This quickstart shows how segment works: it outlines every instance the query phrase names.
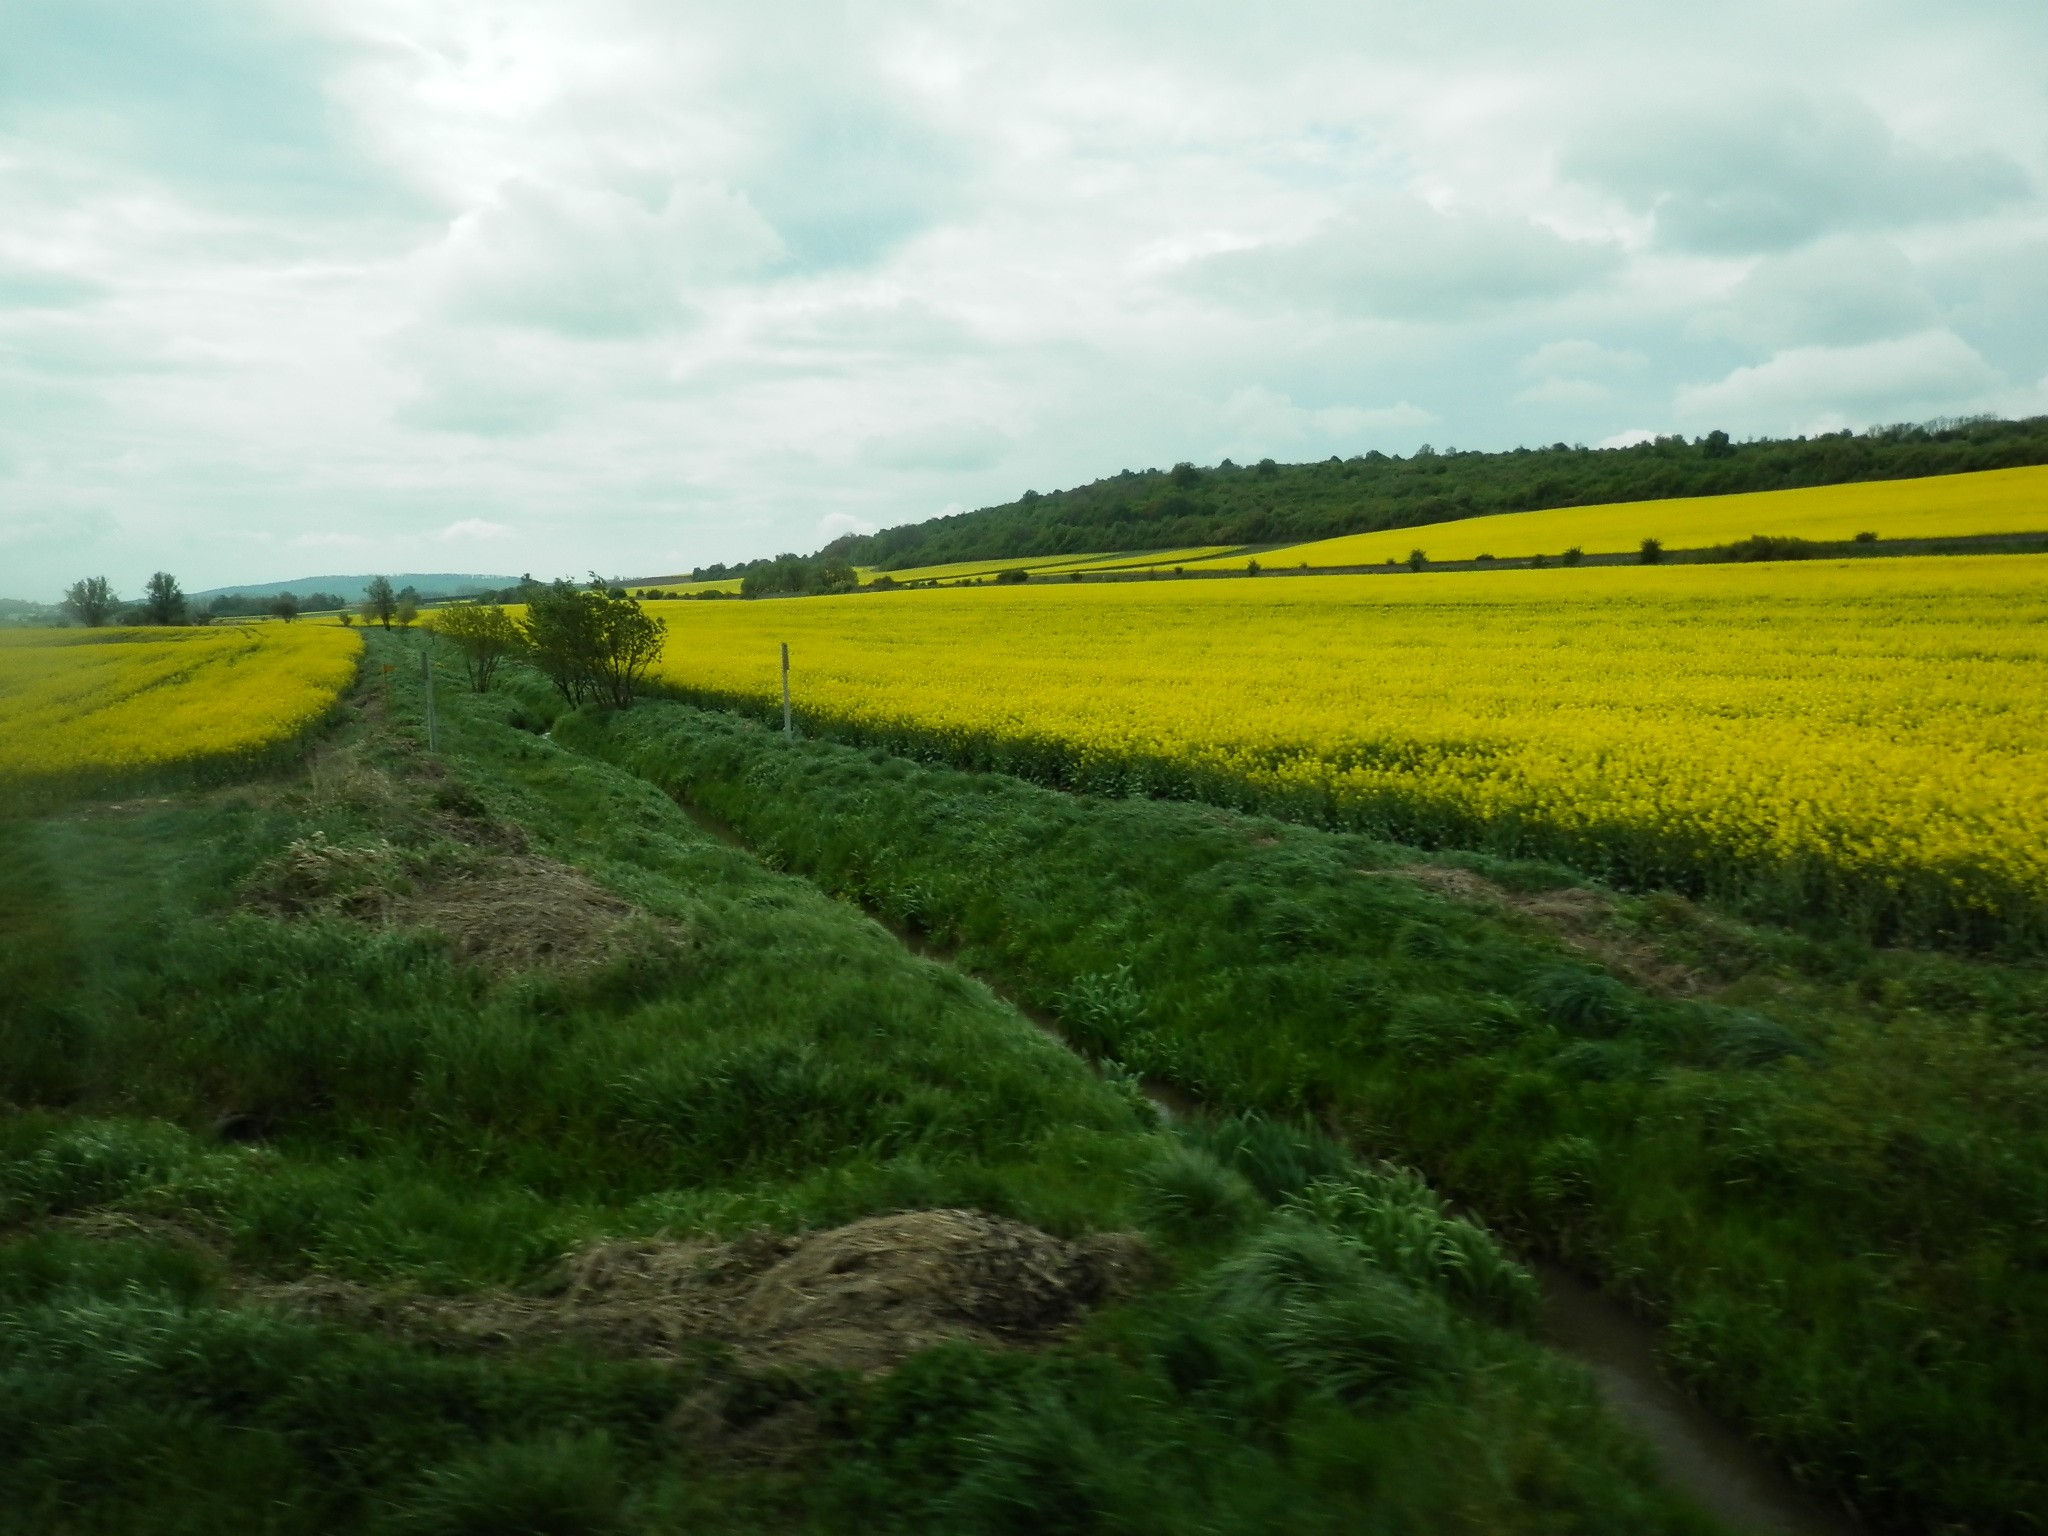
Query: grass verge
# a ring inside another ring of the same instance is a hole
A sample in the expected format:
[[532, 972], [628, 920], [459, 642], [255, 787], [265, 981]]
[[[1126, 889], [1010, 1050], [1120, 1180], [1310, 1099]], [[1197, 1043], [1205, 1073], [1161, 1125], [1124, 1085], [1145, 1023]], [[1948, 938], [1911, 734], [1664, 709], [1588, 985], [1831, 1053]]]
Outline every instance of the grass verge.
[[[1100, 1078], [976, 984], [912, 954], [865, 916], [707, 836], [654, 786], [510, 725], [503, 699], [442, 695], [442, 755], [423, 754], [410, 669], [400, 667], [298, 771], [228, 788], [0, 823], [0, 1094], [0, 1457], [13, 1517], [29, 1528], [71, 1532], [1121, 1531], [1697, 1531], [1573, 1372], [1527, 1341], [1528, 1275], [1407, 1175], [1353, 1159], [1319, 1134], [1253, 1116], [1201, 1135], [1162, 1131], [1128, 1083]], [[425, 1328], [422, 1319], [545, 1313], [597, 1256], [700, 1241], [706, 1263], [880, 1213], [969, 1207], [1064, 1239], [1137, 1230], [1151, 1277], [1031, 1349], [961, 1338], [918, 1350], [893, 1372], [752, 1364], [715, 1337], [654, 1351], [619, 1337]]]
[[1749, 1423], [1800, 1475], [1888, 1529], [2034, 1530], [2048, 1515], [2048, 1356], [2039, 1348], [2048, 1315], [2048, 978], [2040, 969], [1832, 942], [1732, 924], [1673, 898], [1615, 899], [1547, 866], [1419, 851], [1198, 805], [1079, 797], [827, 743], [790, 742], [742, 719], [674, 704], [556, 721], [554, 738], [634, 772], [728, 821], [763, 856], [955, 950], [962, 965], [1048, 1010], [1102, 1062], [1170, 1083], [1228, 1110], [1314, 1118], [1366, 1153], [1410, 1159], [1528, 1246], [1566, 1259], [1666, 1321], [1671, 1357], [1710, 1400]]

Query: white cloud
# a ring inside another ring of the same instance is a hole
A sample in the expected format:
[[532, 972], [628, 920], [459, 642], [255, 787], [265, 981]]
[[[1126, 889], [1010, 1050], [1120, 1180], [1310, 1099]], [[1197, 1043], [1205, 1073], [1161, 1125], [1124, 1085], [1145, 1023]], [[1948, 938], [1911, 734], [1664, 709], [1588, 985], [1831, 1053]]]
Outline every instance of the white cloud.
[[814, 531], [816, 538], [823, 544], [849, 534], [866, 534], [876, 531], [877, 526], [873, 521], [842, 513], [830, 513], [819, 520]]
[[1235, 391], [1221, 407], [1221, 433], [1231, 447], [1229, 456], [1250, 460], [1287, 451], [1305, 458], [1320, 458], [1334, 452], [1347, 457], [1378, 440], [1393, 438], [1406, 445], [1417, 441], [1419, 432], [1440, 422], [1435, 414], [1404, 401], [1383, 408], [1340, 405], [1312, 408], [1296, 405], [1290, 397], [1261, 385]]
[[1698, 431], [1718, 427], [1739, 432], [1826, 431], [1984, 408], [2005, 382], [1974, 349], [1952, 332], [1941, 328], [1901, 338], [1848, 347], [1811, 346], [1787, 349], [1756, 366], [1738, 368], [1716, 383], [1680, 388], [1675, 399], [1675, 415]]
[[1649, 367], [1649, 359], [1639, 351], [1607, 347], [1586, 339], [1576, 338], [1547, 342], [1519, 361], [1515, 372], [1533, 381], [1513, 396], [1518, 403], [1572, 407], [1597, 407], [1614, 397], [1617, 387], [1638, 378]]
[[1621, 254], [1614, 247], [1566, 239], [1528, 220], [1473, 214], [1447, 215], [1415, 200], [1390, 200], [1357, 210], [1347, 210], [1303, 238], [1217, 254], [1192, 264], [1191, 280], [1203, 290], [1253, 308], [1297, 308], [1404, 321], [1449, 322], [1573, 293], [1612, 271]]
[[815, 544], [828, 529], [897, 524], [1150, 464], [1411, 450], [1422, 437], [1477, 446], [1608, 439], [1660, 420], [1754, 432], [2029, 405], [2047, 368], [2048, 7], [2011, 3], [1939, 8], [1817, 0], [1727, 0], [1710, 15], [1536, 0], [1514, 8], [1275, 0], [1261, 7], [739, 5], [628, 0], [313, 0], [249, 7], [204, 0], [11, 0], [0, 85], [0, 595], [50, 595], [91, 567], [130, 591], [159, 567], [195, 587], [293, 577], [337, 549], [365, 570], [464, 547], [450, 526], [495, 524], [490, 563], [542, 573], [677, 568]]
[[1826, 239], [1792, 252], [1763, 259], [1729, 292], [1726, 305], [1704, 310], [1693, 324], [1697, 332], [1767, 349], [1797, 344], [1848, 345], [1890, 338], [1926, 329], [1938, 323], [1938, 309], [1908, 258], [1891, 240], [1848, 236]]
[[861, 444], [860, 455], [864, 463], [889, 469], [940, 471], [976, 471], [991, 468], [1000, 461], [1011, 444], [1010, 435], [988, 424], [969, 420], [937, 423], [871, 437]]
[[481, 518], [470, 518], [454, 522], [441, 529], [436, 537], [444, 541], [455, 542], [470, 542], [484, 540], [501, 540], [512, 536], [514, 530], [505, 524]]
[[1714, 252], [1782, 251], [1824, 232], [1905, 228], [1926, 221], [1977, 215], [2026, 196], [2030, 179], [2006, 152], [1989, 148], [1941, 149], [1904, 139], [1866, 103], [1852, 96], [1778, 84], [1603, 114], [1565, 152], [1565, 171], [1653, 217], [1659, 238], [1680, 249]]
[[609, 187], [558, 186], [521, 176], [502, 184], [487, 202], [456, 219], [443, 246], [427, 261], [439, 309], [453, 318], [542, 327], [591, 338], [630, 335], [687, 321], [694, 287], [755, 272], [784, 255], [783, 241], [745, 199], [720, 186], [668, 187], [654, 206]]

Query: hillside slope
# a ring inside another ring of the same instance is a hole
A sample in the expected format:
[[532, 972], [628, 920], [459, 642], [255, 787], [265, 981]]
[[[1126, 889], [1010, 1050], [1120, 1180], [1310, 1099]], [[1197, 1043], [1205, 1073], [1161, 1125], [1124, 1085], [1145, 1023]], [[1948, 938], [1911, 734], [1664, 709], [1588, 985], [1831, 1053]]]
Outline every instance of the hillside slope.
[[[1132, 471], [1044, 496], [1029, 490], [1015, 502], [833, 541], [819, 553], [856, 565], [898, 570], [961, 561], [1200, 546], [1301, 542], [1510, 512], [1898, 479], [2048, 463], [2048, 416], [2013, 422], [1992, 420], [1873, 429], [1870, 433], [1736, 443], [1719, 433], [1691, 442], [1671, 437], [1627, 448], [1595, 450], [1564, 445], [1499, 453], [1419, 452], [1407, 460], [1376, 453], [1313, 464], [1197, 467]], [[699, 575], [728, 575], [722, 566]]]

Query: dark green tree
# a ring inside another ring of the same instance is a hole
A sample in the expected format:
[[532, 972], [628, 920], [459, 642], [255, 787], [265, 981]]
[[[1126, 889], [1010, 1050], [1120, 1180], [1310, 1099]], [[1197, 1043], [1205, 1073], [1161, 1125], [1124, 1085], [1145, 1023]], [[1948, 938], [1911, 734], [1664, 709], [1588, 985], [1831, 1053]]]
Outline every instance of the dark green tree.
[[169, 626], [183, 623], [186, 617], [186, 599], [176, 578], [167, 572], [159, 571], [151, 576], [145, 588], [144, 605], [150, 624]]
[[378, 622], [388, 630], [398, 607], [398, 599], [388, 578], [378, 574], [367, 584], [360, 608], [364, 620]]
[[289, 592], [283, 592], [274, 597], [269, 605], [271, 614], [283, 622], [289, 623], [295, 620], [299, 613], [299, 604], [295, 595]]
[[617, 708], [629, 708], [648, 671], [660, 657], [665, 646], [666, 628], [660, 621], [647, 615], [634, 600], [602, 594], [597, 625], [598, 645], [592, 664], [599, 694]]
[[579, 706], [594, 689], [592, 661], [599, 645], [597, 608], [591, 598], [602, 596], [585, 592], [563, 579], [545, 586], [535, 586], [528, 595], [527, 611], [519, 627], [536, 666], [547, 676], [565, 700]]
[[601, 579], [593, 575], [590, 587], [580, 589], [565, 580], [532, 591], [521, 630], [536, 663], [566, 700], [575, 705], [596, 698], [620, 708], [629, 707], [665, 644], [666, 629], [630, 599], [612, 597]]
[[118, 601], [107, 579], [101, 575], [82, 579], [70, 586], [61, 604], [80, 624], [88, 627], [101, 627], [107, 623]]

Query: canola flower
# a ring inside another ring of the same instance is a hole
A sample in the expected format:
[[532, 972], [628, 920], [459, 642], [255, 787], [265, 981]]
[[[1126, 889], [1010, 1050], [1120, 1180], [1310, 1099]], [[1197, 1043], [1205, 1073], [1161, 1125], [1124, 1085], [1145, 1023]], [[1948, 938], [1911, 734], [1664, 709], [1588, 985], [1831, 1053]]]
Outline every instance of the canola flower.
[[351, 631], [338, 626], [265, 624], [194, 628], [0, 630], [0, 790], [61, 782], [110, 783], [134, 774], [245, 757], [292, 738], [317, 721], [353, 679], [362, 641]]
[[1367, 578], [1334, 576], [921, 591], [671, 609], [663, 682], [705, 700], [779, 707], [778, 643], [791, 644], [796, 702], [806, 727], [1091, 790], [1203, 797], [1429, 843], [1555, 857], [1629, 884], [1670, 884], [1788, 917], [1829, 912], [1881, 935], [2035, 944], [2048, 934], [2048, 560], [2021, 555], [1757, 565], [1636, 566]]
[[966, 561], [883, 572], [878, 568], [861, 568], [862, 583], [871, 583], [876, 576], [886, 574], [896, 583], [931, 582], [936, 583], [969, 582], [1017, 569], [1048, 579], [1079, 573], [1112, 573], [1197, 564], [1232, 551], [1239, 546], [1213, 545], [1177, 550], [1160, 550], [1104, 554], [1080, 554], [1052, 557], [1019, 557]]
[[[1760, 535], [1844, 542], [1865, 531], [1893, 539], [2048, 532], [2048, 465], [1922, 478], [1510, 513], [1315, 541], [1261, 553], [1255, 557], [1267, 567], [1375, 565], [1404, 559], [1419, 546], [1434, 560], [1465, 561], [1487, 553], [1502, 559], [1554, 555], [1575, 546], [1590, 554], [1635, 551], [1646, 538], [1657, 538], [1668, 550], [1706, 548]], [[1194, 569], [1243, 568], [1241, 553], [1190, 563]]]

